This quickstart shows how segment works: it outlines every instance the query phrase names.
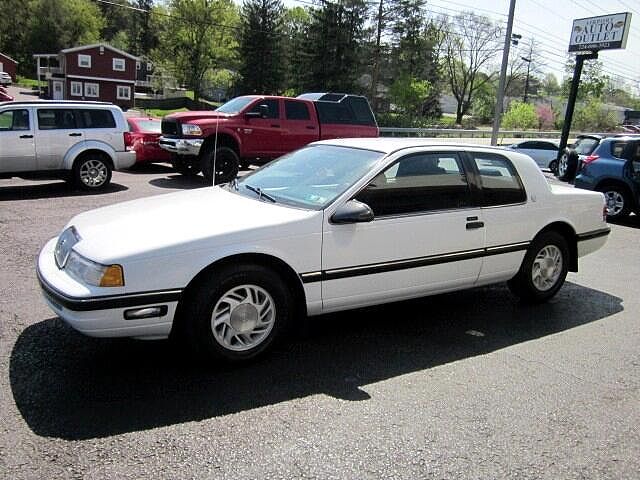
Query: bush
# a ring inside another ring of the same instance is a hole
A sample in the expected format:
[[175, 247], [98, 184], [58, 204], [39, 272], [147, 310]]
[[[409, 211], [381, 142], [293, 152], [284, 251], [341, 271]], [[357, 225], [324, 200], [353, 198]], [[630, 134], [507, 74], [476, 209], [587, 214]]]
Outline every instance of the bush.
[[614, 130], [619, 123], [615, 112], [609, 110], [598, 100], [592, 99], [585, 104], [576, 108], [574, 115], [572, 126], [573, 129], [585, 131], [609, 131]]
[[502, 122], [502, 128], [511, 129], [534, 129], [538, 127], [538, 118], [534, 106], [530, 104], [517, 101], [513, 101], [509, 106], [509, 108], [503, 117]]
[[407, 75], [403, 75], [392, 84], [389, 90], [389, 95], [391, 100], [402, 113], [407, 114], [420, 115], [422, 112], [422, 107], [425, 100], [431, 90], [431, 84], [425, 80], [419, 80], [413, 77]]
[[536, 108], [536, 112], [538, 119], [538, 128], [541, 130], [548, 130], [553, 128], [555, 123], [556, 118], [556, 114], [550, 105], [538, 105]]

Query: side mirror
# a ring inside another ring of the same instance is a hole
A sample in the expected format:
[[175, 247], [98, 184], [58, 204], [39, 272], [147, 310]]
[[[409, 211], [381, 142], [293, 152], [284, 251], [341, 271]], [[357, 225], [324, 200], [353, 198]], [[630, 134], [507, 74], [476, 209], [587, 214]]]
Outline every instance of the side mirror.
[[367, 204], [354, 200], [349, 200], [349, 201], [337, 208], [333, 215], [331, 217], [331, 222], [335, 224], [346, 224], [370, 222], [374, 220], [374, 214], [371, 208]]
[[245, 118], [260, 118], [265, 119], [269, 117], [269, 107], [265, 104], [260, 104], [262, 105], [258, 105], [258, 111], [250, 111], [245, 113]]

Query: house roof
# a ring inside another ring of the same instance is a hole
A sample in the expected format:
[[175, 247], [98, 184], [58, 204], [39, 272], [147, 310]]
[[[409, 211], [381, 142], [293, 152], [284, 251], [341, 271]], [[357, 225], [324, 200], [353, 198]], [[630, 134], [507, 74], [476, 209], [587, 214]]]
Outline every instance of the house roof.
[[97, 43], [99, 44], [94, 44], [82, 46], [75, 47], [61, 50], [61, 53], [71, 53], [94, 48], [103, 47], [117, 53], [121, 55], [137, 61], [140, 58], [133, 55], [104, 43]]
[[17, 64], [19, 63], [19, 62], [7, 55], [1, 52], [0, 51], [0, 55], [1, 55], [7, 59]]

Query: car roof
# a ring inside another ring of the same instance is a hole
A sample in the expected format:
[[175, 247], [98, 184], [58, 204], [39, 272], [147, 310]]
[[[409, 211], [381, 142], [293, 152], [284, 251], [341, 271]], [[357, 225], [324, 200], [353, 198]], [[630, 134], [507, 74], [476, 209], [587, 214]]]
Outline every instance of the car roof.
[[484, 145], [461, 142], [457, 142], [446, 139], [420, 138], [404, 138], [382, 137], [374, 138], [347, 138], [318, 141], [313, 143], [315, 145], [328, 145], [364, 149], [377, 151], [388, 154], [405, 149], [417, 147], [430, 147], [435, 146], [463, 148], [473, 148], [492, 149], [503, 154], [506, 150], [501, 147], [495, 147]]
[[550, 143], [556, 146], [559, 146], [559, 142], [558, 140], [548, 139], [526, 139], [528, 140], [523, 140], [515, 144], [519, 145], [530, 142], [537, 142]]
[[106, 107], [104, 106], [120, 108], [109, 102], [87, 101], [76, 101], [54, 100], [28, 100], [26, 101], [22, 101], [0, 102], [0, 106], [46, 106], [50, 107], [61, 106], [67, 106], [65, 107], [73, 106], [85, 108], [88, 107]]

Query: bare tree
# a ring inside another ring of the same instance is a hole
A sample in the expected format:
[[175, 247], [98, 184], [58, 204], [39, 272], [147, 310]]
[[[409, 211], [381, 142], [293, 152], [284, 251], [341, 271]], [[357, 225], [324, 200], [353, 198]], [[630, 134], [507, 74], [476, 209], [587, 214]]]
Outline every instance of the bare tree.
[[470, 109], [474, 93], [486, 83], [491, 81], [495, 72], [484, 75], [478, 75], [484, 72], [501, 49], [499, 41], [502, 31], [500, 26], [491, 22], [487, 17], [479, 16], [471, 12], [464, 12], [454, 17], [446, 26], [447, 32], [443, 46], [446, 53], [444, 59], [445, 67], [449, 76], [449, 82], [452, 93], [457, 102], [456, 115], [456, 123], [461, 123], [463, 117]]

